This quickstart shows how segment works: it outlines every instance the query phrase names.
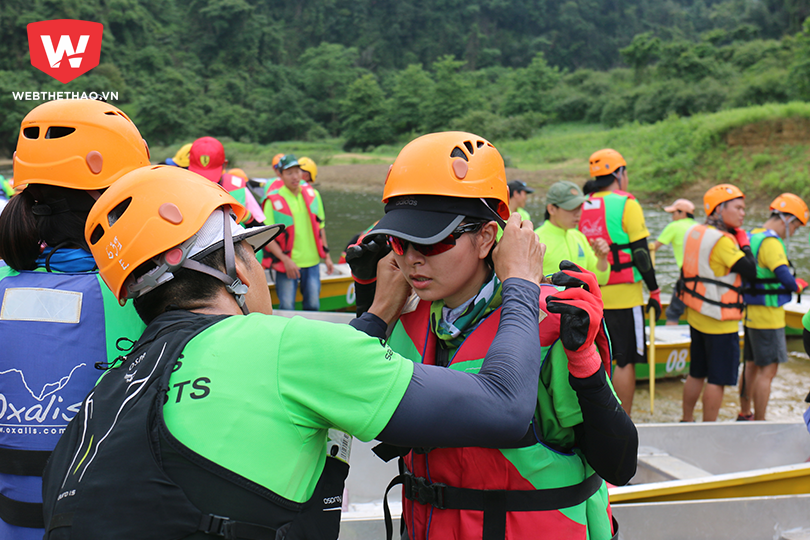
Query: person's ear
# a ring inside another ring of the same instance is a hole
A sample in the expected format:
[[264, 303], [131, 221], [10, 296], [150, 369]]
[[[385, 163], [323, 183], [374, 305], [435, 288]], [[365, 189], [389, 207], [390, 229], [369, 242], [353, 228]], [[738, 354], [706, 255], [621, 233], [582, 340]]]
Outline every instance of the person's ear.
[[490, 252], [496, 242], [498, 230], [498, 224], [494, 221], [490, 221], [484, 225], [477, 235], [478, 255], [480, 259], [484, 259]]
[[238, 254], [239, 253], [235, 253], [235, 269], [238, 279], [245, 285], [249, 288], [250, 286], [249, 272], [246, 264]]

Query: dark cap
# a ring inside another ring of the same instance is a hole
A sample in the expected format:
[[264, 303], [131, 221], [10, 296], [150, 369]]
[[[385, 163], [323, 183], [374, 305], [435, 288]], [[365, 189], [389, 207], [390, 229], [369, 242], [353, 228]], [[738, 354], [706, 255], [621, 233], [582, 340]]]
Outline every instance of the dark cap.
[[510, 198], [516, 192], [524, 191], [527, 193], [533, 193], [535, 189], [528, 187], [526, 183], [520, 180], [514, 180], [507, 183], [509, 190]]
[[284, 154], [274, 168], [278, 171], [283, 171], [289, 169], [293, 167], [300, 167], [296, 157], [292, 154]]
[[391, 198], [385, 207], [385, 214], [369, 234], [386, 234], [421, 244], [431, 244], [446, 238], [466, 217], [490, 220], [496, 220], [496, 212], [480, 199], [427, 195], [415, 195]]

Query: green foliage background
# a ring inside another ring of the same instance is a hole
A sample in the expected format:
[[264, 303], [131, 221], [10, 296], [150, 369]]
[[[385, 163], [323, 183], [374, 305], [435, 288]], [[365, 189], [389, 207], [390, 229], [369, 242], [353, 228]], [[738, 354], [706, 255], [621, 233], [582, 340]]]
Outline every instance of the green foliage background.
[[[452, 128], [470, 130], [496, 141], [533, 138], [541, 127], [578, 122], [613, 127], [646, 125], [666, 120], [673, 123], [673, 137], [694, 137], [677, 129], [676, 119], [739, 107], [810, 99], [810, 23], [802, 23], [810, 14], [810, 0], [432, 0], [130, 0], [6, 0], [0, 6], [0, 154], [13, 152], [20, 120], [36, 103], [13, 100], [12, 91], [118, 91], [118, 105], [131, 115], [151, 145], [170, 145], [208, 134], [250, 144], [289, 140], [318, 141], [339, 136], [346, 150], [368, 150], [379, 145], [395, 144], [427, 131]], [[89, 19], [105, 24], [101, 65], [65, 86], [30, 66], [26, 23], [59, 18]], [[657, 174], [668, 173], [666, 161]]]

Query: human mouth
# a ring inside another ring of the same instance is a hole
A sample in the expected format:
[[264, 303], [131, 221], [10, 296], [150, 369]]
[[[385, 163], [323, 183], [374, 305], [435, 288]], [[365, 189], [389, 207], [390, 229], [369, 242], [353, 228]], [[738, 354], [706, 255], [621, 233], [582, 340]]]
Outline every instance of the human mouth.
[[412, 286], [416, 289], [423, 289], [429, 286], [432, 281], [433, 280], [425, 276], [419, 275], [412, 275], [408, 277]]

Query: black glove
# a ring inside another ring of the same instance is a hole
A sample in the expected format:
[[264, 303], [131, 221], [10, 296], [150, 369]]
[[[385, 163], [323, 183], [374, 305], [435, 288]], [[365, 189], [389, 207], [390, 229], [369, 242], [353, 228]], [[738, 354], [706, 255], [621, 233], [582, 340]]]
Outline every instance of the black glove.
[[376, 281], [377, 267], [379, 260], [386, 256], [391, 250], [385, 234], [378, 234], [374, 235], [366, 235], [360, 243], [349, 246], [346, 251], [346, 261], [350, 266], [353, 278], [360, 284], [367, 284]]

